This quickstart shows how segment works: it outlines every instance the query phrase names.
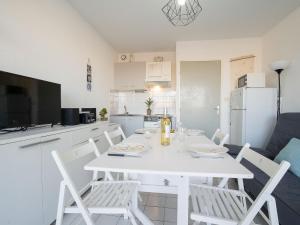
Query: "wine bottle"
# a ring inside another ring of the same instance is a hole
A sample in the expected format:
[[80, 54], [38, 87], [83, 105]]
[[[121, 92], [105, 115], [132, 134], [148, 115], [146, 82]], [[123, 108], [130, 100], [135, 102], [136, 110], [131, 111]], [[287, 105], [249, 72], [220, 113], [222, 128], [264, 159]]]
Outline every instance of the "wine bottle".
[[161, 120], [161, 145], [168, 146], [166, 145], [170, 145], [170, 138], [171, 126], [171, 122], [169, 118], [167, 116], [167, 110], [165, 107], [164, 114], [164, 115], [162, 119]]

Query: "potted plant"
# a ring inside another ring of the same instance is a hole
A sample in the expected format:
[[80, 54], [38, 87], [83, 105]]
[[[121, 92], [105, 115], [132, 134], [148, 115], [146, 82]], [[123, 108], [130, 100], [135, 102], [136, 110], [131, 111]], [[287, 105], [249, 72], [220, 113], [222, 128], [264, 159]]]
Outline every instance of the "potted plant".
[[100, 112], [99, 113], [101, 121], [107, 121], [108, 119], [106, 116], [107, 113], [107, 109], [106, 108], [102, 108]]
[[152, 98], [150, 96], [145, 102], [145, 103], [147, 107], [147, 115], [151, 115], [151, 107], [154, 102]]

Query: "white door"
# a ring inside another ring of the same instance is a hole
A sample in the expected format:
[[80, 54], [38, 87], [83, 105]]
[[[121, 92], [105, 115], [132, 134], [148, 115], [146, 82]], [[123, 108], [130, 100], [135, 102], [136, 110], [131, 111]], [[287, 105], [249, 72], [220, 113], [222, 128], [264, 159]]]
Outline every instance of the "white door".
[[246, 127], [245, 122], [246, 110], [240, 110], [232, 109], [231, 112], [230, 135], [230, 143], [235, 145], [242, 146], [244, 143], [245, 135], [245, 131]]
[[204, 130], [208, 136], [212, 136], [215, 131], [220, 125], [220, 95], [221, 73], [221, 61], [210, 61], [204, 62], [198, 61], [190, 62], [181, 62], [180, 79], [180, 119], [184, 127]]

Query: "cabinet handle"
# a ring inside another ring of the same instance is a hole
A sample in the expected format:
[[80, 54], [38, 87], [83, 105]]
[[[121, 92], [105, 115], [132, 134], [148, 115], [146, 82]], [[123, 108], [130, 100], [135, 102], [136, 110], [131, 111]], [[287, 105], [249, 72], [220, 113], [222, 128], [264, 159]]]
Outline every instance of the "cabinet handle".
[[83, 141], [72, 146], [75, 146], [83, 144], [88, 142], [88, 140], [84, 140], [86, 141]]
[[41, 144], [51, 143], [52, 142], [58, 141], [62, 138], [53, 138], [55, 139], [46, 140], [41, 142]]
[[91, 131], [95, 131], [99, 129], [100, 128], [95, 128], [91, 129]]
[[53, 139], [42, 141], [37, 142], [25, 145], [19, 147], [20, 149], [24, 149], [32, 147], [37, 145], [49, 143], [57, 141], [61, 139], [62, 138], [55, 138]]
[[93, 141], [96, 143], [100, 141], [100, 140], [101, 139], [97, 139]]
[[34, 143], [33, 143], [25, 145], [19, 147], [20, 149], [24, 149], [28, 148], [41, 144], [41, 142], [36, 142]]

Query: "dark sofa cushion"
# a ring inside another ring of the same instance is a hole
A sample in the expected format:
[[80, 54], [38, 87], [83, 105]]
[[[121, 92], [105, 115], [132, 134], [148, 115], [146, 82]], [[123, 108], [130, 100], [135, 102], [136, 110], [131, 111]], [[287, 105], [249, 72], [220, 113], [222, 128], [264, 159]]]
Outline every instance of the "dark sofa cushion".
[[266, 150], [272, 153], [272, 158], [275, 158], [281, 150], [281, 149], [285, 147], [292, 138], [296, 138], [300, 139], [300, 113], [283, 113], [285, 114], [281, 114], [277, 123], [274, 131], [268, 144], [266, 148]]
[[[300, 219], [300, 179], [290, 172], [288, 171], [285, 175], [272, 194], [276, 199], [276, 203], [277, 205], [280, 222], [283, 225], [296, 225]], [[267, 175], [246, 160], [242, 160], [242, 164], [254, 173], [254, 179], [244, 180], [245, 190], [253, 196], [257, 196], [262, 189], [265, 185], [269, 178]]]
[[[241, 146], [225, 144], [224, 147], [228, 148], [229, 149], [228, 153], [233, 157], [236, 158], [237, 154], [238, 155], [242, 148]], [[273, 153], [270, 152], [266, 150], [258, 148], [252, 148], [251, 146], [251, 149], [255, 151], [264, 156], [273, 160]]]

